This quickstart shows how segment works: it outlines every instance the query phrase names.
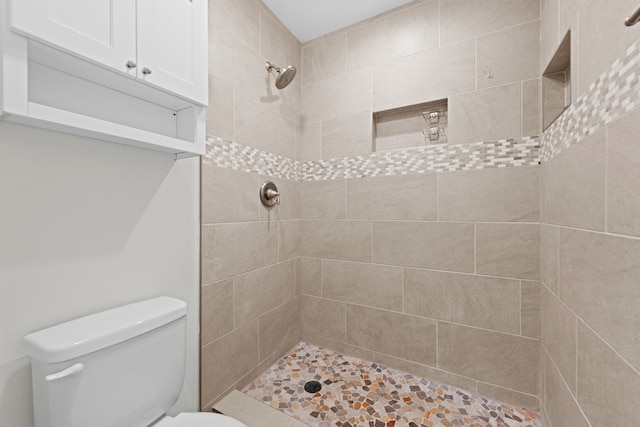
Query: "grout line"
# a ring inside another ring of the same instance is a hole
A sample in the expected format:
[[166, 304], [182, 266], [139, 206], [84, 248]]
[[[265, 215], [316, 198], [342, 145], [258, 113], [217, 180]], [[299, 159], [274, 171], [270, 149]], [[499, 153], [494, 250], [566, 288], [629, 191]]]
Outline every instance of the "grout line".
[[609, 158], [608, 160], [609, 134], [609, 124], [604, 126], [605, 139], [604, 146], [605, 144], [604, 151], [605, 151], [604, 156], [604, 214], [604, 231], [607, 232], [608, 230], [608, 171], [609, 173], [608, 166]]
[[474, 50], [475, 70], [475, 87], [473, 91], [469, 91], [469, 92], [473, 92], [477, 90], [478, 90], [478, 76], [479, 72], [478, 65], [478, 37], [475, 37], [474, 40], [475, 45], [474, 46]]
[[474, 269], [473, 274], [477, 274], [477, 223], [474, 223]]
[[522, 335], [522, 319], [523, 315], [522, 296], [522, 280], [520, 280], [519, 283], [519, 302], [520, 308], [519, 325], [520, 335]]
[[579, 347], [578, 343], [579, 337], [579, 325], [580, 321], [578, 317], [576, 315], [575, 335], [576, 339], [575, 348], [575, 397], [577, 401], [578, 395], [578, 355]]
[[[440, 368], [439, 367], [439, 323], [440, 322], [436, 321], [436, 338], [435, 343], [436, 349], [436, 367]], [[476, 391], [477, 389], [477, 382], [476, 384]]]
[[406, 313], [405, 308], [405, 268], [402, 268], [401, 273], [401, 282], [402, 288], [401, 287], [402, 306], [402, 313]]
[[555, 228], [556, 236], [556, 253], [557, 262], [556, 275], [556, 287], [557, 295], [560, 299], [560, 260], [561, 262], [560, 253], [560, 228], [558, 227], [553, 227]]

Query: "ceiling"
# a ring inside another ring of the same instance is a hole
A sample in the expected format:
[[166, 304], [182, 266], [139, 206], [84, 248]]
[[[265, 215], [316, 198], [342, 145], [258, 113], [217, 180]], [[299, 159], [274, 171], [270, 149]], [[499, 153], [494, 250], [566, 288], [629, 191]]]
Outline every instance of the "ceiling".
[[299, 41], [303, 43], [392, 9], [410, 2], [414, 0], [262, 0], [269, 8], [296, 37]]

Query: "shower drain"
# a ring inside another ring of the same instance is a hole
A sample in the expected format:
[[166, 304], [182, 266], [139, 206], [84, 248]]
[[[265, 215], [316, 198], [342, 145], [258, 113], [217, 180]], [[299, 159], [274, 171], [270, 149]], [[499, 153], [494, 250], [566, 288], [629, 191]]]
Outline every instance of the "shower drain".
[[309, 393], [316, 393], [321, 390], [322, 386], [321, 382], [315, 381], [308, 381], [304, 386], [305, 391]]

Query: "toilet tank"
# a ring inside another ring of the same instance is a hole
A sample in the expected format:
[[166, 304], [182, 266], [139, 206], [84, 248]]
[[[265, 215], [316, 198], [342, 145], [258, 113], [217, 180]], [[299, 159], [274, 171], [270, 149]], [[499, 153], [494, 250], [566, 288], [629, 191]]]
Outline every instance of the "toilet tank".
[[170, 297], [159, 297], [105, 311], [67, 322], [28, 335], [23, 339], [24, 348], [31, 358], [35, 423], [36, 427], [145, 427], [163, 415], [176, 401], [183, 385], [186, 347], [186, 303]]

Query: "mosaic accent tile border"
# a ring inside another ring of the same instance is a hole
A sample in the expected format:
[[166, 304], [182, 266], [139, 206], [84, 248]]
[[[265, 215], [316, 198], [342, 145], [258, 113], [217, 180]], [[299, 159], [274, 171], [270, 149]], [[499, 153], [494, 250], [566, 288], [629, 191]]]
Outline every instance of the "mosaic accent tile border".
[[[414, 376], [404, 372], [386, 368], [375, 363], [352, 357], [301, 342], [242, 391], [246, 394], [311, 426], [322, 427], [423, 427], [446, 426], [501, 427], [543, 427], [538, 413], [499, 402], [457, 388]], [[304, 384], [312, 379], [322, 384], [322, 390], [314, 393], [305, 392]]]
[[203, 163], [234, 170], [243, 171], [249, 173], [256, 173], [267, 176], [291, 180], [299, 180], [299, 162], [291, 159], [234, 142], [226, 141], [220, 137], [207, 138], [206, 151], [203, 157]]
[[570, 105], [565, 111], [543, 134], [541, 152], [541, 161], [547, 161], [551, 159], [586, 137], [640, 105], [640, 41], [630, 46], [621, 57], [612, 63], [611, 67], [590, 85], [586, 92], [577, 98], [576, 102]]
[[505, 167], [511, 167], [537, 165], [539, 161], [539, 138], [535, 136], [516, 139], [506, 139], [494, 141], [454, 145], [435, 145], [383, 152], [372, 153], [371, 155], [327, 160], [309, 161], [302, 164], [300, 176], [303, 181], [329, 180], [426, 173], [431, 172], [447, 172]]
[[537, 136], [455, 145], [435, 145], [383, 152], [379, 152], [364, 156], [309, 161], [304, 163], [219, 138], [208, 138], [204, 163], [226, 168], [293, 180], [313, 181], [386, 176], [494, 168], [538, 165], [540, 142]]

